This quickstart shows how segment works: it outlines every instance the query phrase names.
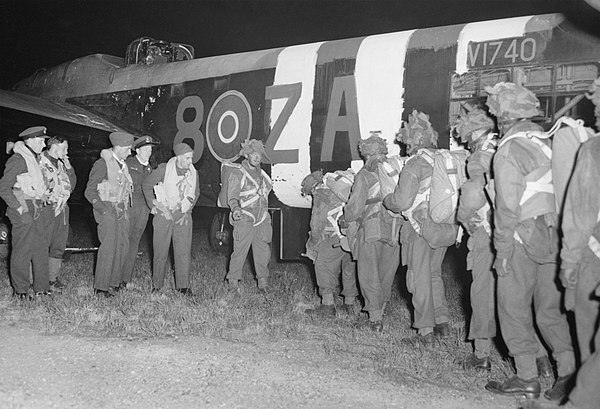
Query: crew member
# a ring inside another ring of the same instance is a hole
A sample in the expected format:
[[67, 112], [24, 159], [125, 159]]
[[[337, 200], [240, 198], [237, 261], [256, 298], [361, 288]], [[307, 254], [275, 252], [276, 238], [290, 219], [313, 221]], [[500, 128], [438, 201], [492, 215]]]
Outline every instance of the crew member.
[[0, 196], [7, 205], [6, 213], [12, 225], [12, 248], [10, 260], [10, 273], [14, 294], [20, 299], [27, 299], [28, 290], [30, 286], [29, 275], [31, 265], [33, 272], [33, 288], [36, 296], [51, 295], [48, 274], [49, 269], [47, 236], [42, 215], [42, 211], [46, 201], [46, 186], [38, 159], [45, 145], [46, 133], [46, 128], [42, 126], [28, 128], [19, 134], [22, 140], [15, 143], [13, 148], [14, 154], [7, 160], [4, 173], [0, 181]]
[[172, 241], [175, 269], [175, 286], [177, 291], [186, 296], [193, 296], [190, 283], [191, 248], [193, 224], [192, 211], [199, 196], [199, 183], [197, 171], [193, 165], [193, 149], [185, 143], [177, 143], [173, 149], [175, 156], [166, 163], [160, 164], [143, 182], [143, 191], [148, 205], [152, 207], [153, 219], [153, 243], [154, 253], [153, 257], [152, 292], [157, 293], [162, 289], [167, 267], [168, 254]]
[[129, 251], [129, 209], [133, 186], [132, 180], [125, 160], [130, 154], [134, 139], [133, 135], [123, 132], [114, 132], [108, 135], [113, 148], [101, 150], [101, 157], [94, 164], [90, 172], [89, 178], [84, 195], [93, 207], [94, 218], [98, 224], [98, 237], [100, 241], [100, 246], [98, 250], [94, 283], [94, 289], [97, 296], [112, 297], [119, 291], [122, 280], [125, 258]]
[[536, 138], [535, 134], [541, 135], [542, 128], [528, 119], [539, 114], [539, 101], [532, 92], [519, 85], [501, 82], [485, 89], [489, 94], [487, 101], [490, 112], [498, 117], [498, 125], [502, 136], [494, 159], [493, 168], [495, 177], [494, 246], [497, 252], [494, 267], [498, 276], [497, 291], [498, 315], [502, 333], [510, 354], [514, 358], [517, 374], [503, 382], [491, 381], [485, 387], [492, 392], [504, 395], [536, 398], [541, 394], [535, 358], [539, 348], [536, 339], [531, 306], [533, 302], [537, 323], [542, 336], [553, 352], [557, 365], [558, 377], [552, 389], [545, 392], [546, 399], [559, 400], [566, 396], [568, 383], [575, 370], [575, 361], [567, 319], [560, 309], [561, 292], [555, 283], [557, 276], [558, 236], [556, 227], [557, 221], [554, 195], [549, 181], [551, 151], [544, 139]]
[[344, 298], [343, 310], [347, 313], [353, 313], [353, 307], [358, 291], [356, 285], [356, 262], [352, 260], [351, 254], [343, 250], [340, 243], [341, 235], [338, 224], [338, 219], [342, 213], [347, 197], [342, 197], [323, 183], [323, 175], [320, 170], [312, 173], [304, 178], [301, 191], [303, 195], [312, 195], [312, 207], [309, 238], [306, 244], [306, 256], [313, 260], [318, 288], [322, 299], [320, 305], [314, 308], [306, 310], [306, 314], [322, 317], [335, 317], [336, 313], [334, 298], [334, 291], [338, 285], [341, 266], [342, 282], [342, 294]]
[[129, 242], [130, 250], [125, 259], [121, 288], [125, 288], [131, 284], [134, 266], [141, 238], [146, 228], [150, 212], [150, 208], [145, 199], [142, 189], [142, 185], [144, 181], [153, 170], [149, 162], [152, 152], [152, 147], [158, 143], [150, 136], [143, 136], [134, 141], [132, 147], [135, 151], [137, 155], [128, 157], [126, 161], [133, 184], [132, 204], [129, 213], [129, 220], [130, 224], [129, 235]]
[[401, 224], [398, 218], [394, 218], [382, 205], [382, 197], [378, 170], [378, 166], [385, 161], [388, 151], [386, 143], [377, 133], [372, 133], [370, 137], [359, 142], [359, 150], [365, 161], [364, 165], [356, 175], [349, 198], [339, 225], [346, 228], [348, 223], [359, 222], [353, 253], [357, 262], [359, 282], [361, 293], [365, 300], [364, 309], [369, 313], [369, 326], [371, 330], [378, 332], [383, 331], [383, 318], [385, 306], [391, 300], [391, 288], [399, 262], [399, 250], [398, 236]]
[[76, 185], [76, 174], [68, 159], [68, 141], [61, 137], [55, 136], [46, 141], [47, 149], [40, 156], [40, 166], [46, 182], [47, 188], [46, 196], [48, 206], [44, 207], [45, 228], [49, 245], [49, 278], [51, 289], [61, 291], [64, 286], [59, 277], [61, 271], [63, 255], [66, 247], [69, 231], [69, 207], [67, 202]]
[[233, 251], [231, 255], [227, 279], [230, 289], [239, 291], [239, 282], [242, 278], [242, 268], [251, 245], [259, 292], [270, 293], [268, 264], [270, 259], [270, 244], [272, 240], [272, 230], [271, 219], [268, 209], [268, 195], [272, 188], [272, 183], [269, 177], [260, 167], [261, 162], [268, 161], [262, 141], [252, 139], [243, 142], [240, 155], [245, 157], [240, 167], [233, 169], [229, 175], [227, 195], [227, 203], [231, 210], [230, 221], [233, 227]]

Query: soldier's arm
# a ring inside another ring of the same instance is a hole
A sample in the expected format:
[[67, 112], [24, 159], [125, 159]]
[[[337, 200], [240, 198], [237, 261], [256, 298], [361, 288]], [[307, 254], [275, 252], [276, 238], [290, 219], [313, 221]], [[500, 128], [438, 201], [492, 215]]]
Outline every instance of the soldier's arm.
[[154, 190], [154, 186], [163, 180], [166, 170], [166, 164], [162, 163], [147, 176], [142, 184], [142, 190], [148, 207], [153, 208], [153, 200], [155, 199]]
[[195, 188], [194, 199], [191, 204], [193, 209], [199, 198], [200, 192], [200, 176], [197, 170], [196, 171], [196, 184]]
[[71, 191], [73, 191], [76, 185], [77, 181], [77, 179], [75, 171], [73, 167], [72, 166], [68, 169], [66, 169], [67, 174], [69, 178], [71, 186]]
[[7, 160], [4, 173], [0, 181], [0, 197], [6, 202], [7, 206], [15, 210], [16, 210], [21, 206], [13, 191], [13, 187], [16, 182], [18, 175], [27, 172], [27, 166], [25, 161], [21, 155], [13, 155]]
[[232, 212], [235, 208], [240, 206], [241, 179], [242, 172], [236, 169], [235, 169], [230, 172], [228, 183], [228, 188], [227, 192], [228, 204]]
[[356, 176], [348, 201], [344, 208], [344, 219], [348, 222], [358, 221], [361, 218], [366, 205], [366, 201], [368, 197], [368, 187], [366, 178], [364, 172], [359, 172]]
[[495, 187], [496, 193], [494, 217], [494, 245], [496, 249], [498, 258], [507, 259], [511, 257], [513, 250], [515, 229], [519, 223], [520, 211], [520, 201], [525, 189], [525, 181], [515, 161], [515, 157], [519, 154], [512, 149], [506, 149], [502, 155], [496, 155], [494, 163]]
[[562, 263], [561, 268], [565, 269], [574, 268], [581, 260], [583, 250], [587, 247], [589, 238], [593, 232], [600, 209], [600, 187], [598, 183], [591, 183], [591, 181], [597, 181], [600, 176], [600, 167], [599, 160], [594, 157], [594, 152], [585, 145], [580, 151], [573, 175], [568, 188], [564, 206], [562, 226], [563, 235], [561, 255]]
[[383, 203], [386, 208], [394, 212], [399, 213], [410, 208], [414, 201], [419, 190], [419, 176], [418, 174], [415, 159], [407, 163], [406, 168], [401, 171], [398, 184], [393, 193], [385, 197]]
[[102, 183], [107, 177], [107, 169], [105, 160], [99, 158], [94, 164], [90, 172], [89, 178], [84, 194], [86, 198], [92, 205], [96, 210], [101, 212], [105, 211], [108, 204], [101, 200], [98, 191], [98, 184]]

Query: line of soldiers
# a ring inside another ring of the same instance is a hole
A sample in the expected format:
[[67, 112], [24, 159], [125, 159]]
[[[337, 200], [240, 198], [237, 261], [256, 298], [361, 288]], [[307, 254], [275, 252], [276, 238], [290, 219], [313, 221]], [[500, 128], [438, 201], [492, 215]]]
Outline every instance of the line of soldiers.
[[[406, 146], [409, 157], [400, 172], [397, 185], [392, 193], [386, 194], [380, 168], [389, 161], [386, 142], [376, 134], [359, 142], [359, 150], [366, 163], [354, 176], [350, 194], [345, 197], [327, 182], [320, 171], [311, 173], [302, 182], [302, 193], [313, 196], [311, 227], [306, 254], [314, 263], [321, 305], [306, 311], [310, 316], [335, 317], [333, 290], [338, 284], [341, 270], [345, 312], [357, 296], [356, 272], [371, 330], [382, 332], [386, 304], [390, 301], [392, 282], [400, 260], [407, 266], [406, 286], [413, 298], [415, 335], [404, 340], [410, 344], [433, 345], [438, 339], [450, 336], [449, 313], [440, 268], [447, 248], [461, 238], [458, 223], [469, 233], [467, 267], [473, 275], [470, 298], [472, 309], [468, 338], [473, 341], [474, 351], [462, 363], [465, 368], [486, 371], [491, 369], [490, 354], [498, 317], [502, 336], [516, 367], [516, 375], [504, 381], [490, 381], [485, 389], [497, 394], [535, 399], [541, 395], [539, 377], [552, 377], [552, 368], [542, 341], [549, 346], [557, 366], [555, 384], [543, 394], [550, 401], [563, 401], [568, 397], [567, 407], [597, 409], [600, 401], [600, 332], [597, 327], [600, 307], [600, 183], [600, 138], [592, 138], [581, 146], [564, 205], [556, 204], [552, 183], [551, 145], [541, 127], [530, 120], [539, 114], [539, 99], [526, 88], [512, 83], [500, 83], [486, 89], [489, 112], [497, 118], [498, 138], [495, 121], [482, 109], [474, 109], [458, 119], [454, 130], [471, 151], [466, 163], [467, 181], [461, 186], [454, 220], [445, 223], [432, 218], [432, 178], [434, 174], [437, 135], [425, 114], [415, 111], [396, 138]], [[569, 310], [574, 307], [581, 364], [578, 369], [569, 326], [561, 300], [566, 296]], [[590, 95], [600, 111], [600, 79]], [[588, 132], [581, 141], [593, 136]]]

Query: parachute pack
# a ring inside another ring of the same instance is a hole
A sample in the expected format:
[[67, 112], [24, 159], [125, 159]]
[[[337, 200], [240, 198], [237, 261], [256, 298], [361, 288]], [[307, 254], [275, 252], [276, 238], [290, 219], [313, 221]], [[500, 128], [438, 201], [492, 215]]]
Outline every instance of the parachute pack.
[[242, 168], [241, 164], [230, 162], [222, 162], [221, 165], [220, 177], [221, 183], [221, 188], [217, 199], [217, 203], [218, 207], [225, 208], [229, 208], [227, 194], [229, 182], [229, 177], [231, 173], [234, 169], [238, 169]]
[[393, 193], [398, 183], [400, 173], [404, 166], [408, 158], [397, 155], [386, 158], [384, 162], [378, 164], [378, 174], [380, 185], [380, 191], [383, 198], [385, 198], [388, 194]]
[[351, 168], [347, 170], [338, 170], [334, 172], [330, 172], [326, 173], [323, 177], [323, 182], [344, 204], [348, 200], [352, 186], [354, 182], [354, 177], [355, 175]]

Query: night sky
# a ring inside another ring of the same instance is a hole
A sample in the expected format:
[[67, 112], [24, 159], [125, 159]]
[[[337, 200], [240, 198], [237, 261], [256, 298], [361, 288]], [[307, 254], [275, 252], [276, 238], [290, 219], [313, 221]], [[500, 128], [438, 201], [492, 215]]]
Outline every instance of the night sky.
[[176, 0], [116, 1], [62, 1], [58, 0], [30, 1], [24, 0], [12, 1], [0, 0], [1, 55], [0, 60], [0, 88], [7, 89], [18, 80], [30, 75], [40, 68], [49, 67], [86, 55], [97, 53], [110, 54], [123, 57], [127, 46], [132, 40], [144, 36], [193, 45], [198, 57], [225, 54], [328, 40], [346, 38], [411, 29], [533, 14], [562, 12], [590, 26], [600, 21], [599, 13], [580, 0], [458, 0], [336, 1], [318, 0], [290, 1], [285, 0], [255, 1], [180, 1]]

